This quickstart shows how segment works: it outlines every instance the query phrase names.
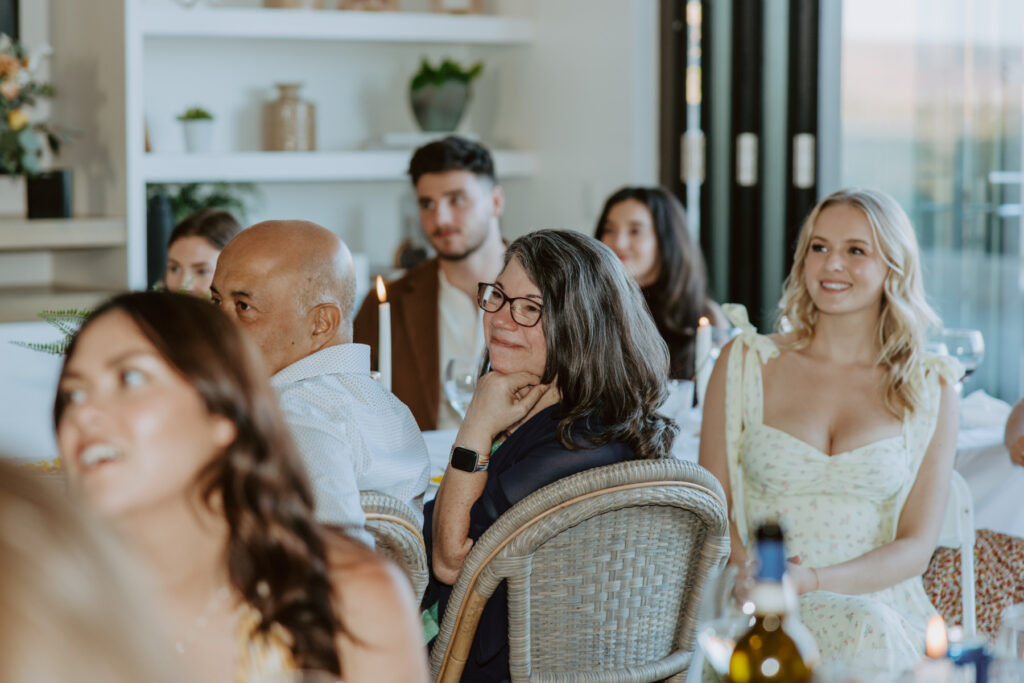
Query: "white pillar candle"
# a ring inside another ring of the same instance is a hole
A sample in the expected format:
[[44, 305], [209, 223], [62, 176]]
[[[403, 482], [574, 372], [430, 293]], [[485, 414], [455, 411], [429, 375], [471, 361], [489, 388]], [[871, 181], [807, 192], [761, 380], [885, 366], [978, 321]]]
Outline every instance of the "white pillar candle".
[[392, 385], [391, 376], [392, 369], [391, 356], [391, 335], [390, 304], [386, 299], [386, 290], [382, 277], [378, 274], [376, 286], [379, 304], [378, 327], [378, 368], [382, 385], [390, 392]]
[[698, 325], [695, 342], [695, 388], [698, 406], [703, 406], [707, 387], [712, 369], [711, 353], [712, 343], [712, 330], [709, 319], [705, 317], [700, 317]]
[[949, 683], [953, 680], [954, 668], [952, 661], [946, 658], [948, 647], [948, 639], [945, 625], [941, 616], [936, 614], [930, 618], [926, 629], [926, 657], [917, 663], [913, 669], [913, 682], [918, 683]]

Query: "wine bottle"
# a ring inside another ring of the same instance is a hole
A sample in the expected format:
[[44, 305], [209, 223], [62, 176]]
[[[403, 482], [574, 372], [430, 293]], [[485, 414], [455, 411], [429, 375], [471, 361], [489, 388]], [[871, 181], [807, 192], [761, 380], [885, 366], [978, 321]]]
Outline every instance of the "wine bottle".
[[782, 531], [778, 524], [768, 523], [759, 527], [756, 534], [757, 573], [755, 585], [750, 595], [754, 608], [754, 624], [738, 639], [729, 664], [728, 680], [732, 683], [764, 683], [771, 682], [804, 683], [811, 681], [811, 667], [816, 658], [816, 648], [809, 633], [795, 616], [789, 614], [792, 601], [787, 594], [790, 589], [784, 586], [785, 557]]

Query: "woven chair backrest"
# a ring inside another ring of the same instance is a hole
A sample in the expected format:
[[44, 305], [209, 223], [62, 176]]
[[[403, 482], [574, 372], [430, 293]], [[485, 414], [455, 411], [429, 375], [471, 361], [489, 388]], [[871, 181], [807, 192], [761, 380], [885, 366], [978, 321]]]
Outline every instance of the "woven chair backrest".
[[360, 491], [360, 502], [366, 516], [366, 528], [373, 538], [376, 551], [396, 563], [405, 573], [410, 580], [417, 603], [421, 600], [428, 581], [428, 572], [425, 545], [418, 517], [409, 505], [391, 496], [375, 491]]

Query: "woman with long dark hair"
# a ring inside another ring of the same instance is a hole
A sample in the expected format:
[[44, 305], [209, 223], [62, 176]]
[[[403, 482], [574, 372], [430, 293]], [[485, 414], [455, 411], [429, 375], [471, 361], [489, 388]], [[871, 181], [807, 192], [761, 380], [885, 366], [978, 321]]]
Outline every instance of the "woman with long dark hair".
[[72, 485], [100, 515], [110, 520], [150, 571], [154, 591], [175, 648], [195, 681], [250, 681], [267, 674], [301, 668], [327, 671], [348, 681], [422, 681], [427, 677], [421, 636], [409, 585], [399, 571], [359, 543], [315, 523], [311, 490], [280, 413], [257, 349], [219, 310], [200, 299], [164, 292], [122, 294], [102, 305], [88, 318], [70, 344], [60, 379], [54, 412], [60, 452]]
[[[481, 377], [455, 441], [450, 462], [433, 506], [425, 508], [425, 531], [431, 540], [432, 572], [437, 581], [441, 614], [459, 571], [475, 541], [507, 510], [532, 492], [569, 475], [602, 465], [667, 456], [677, 429], [674, 423], [656, 412], [666, 394], [668, 352], [643, 304], [638, 288], [611, 251], [595, 239], [570, 231], [541, 230], [516, 239], [505, 252], [505, 266], [493, 283], [480, 283], [478, 295], [491, 371]], [[506, 594], [502, 585], [491, 597], [483, 612], [462, 680], [503, 681], [509, 677]]]
[[725, 317], [716, 303], [708, 297], [706, 267], [699, 247], [691, 238], [687, 229], [684, 208], [673, 195], [662, 187], [623, 187], [607, 199], [595, 228], [595, 236], [612, 249], [638, 284], [659, 331], [668, 345], [670, 354], [670, 378], [675, 379], [692, 379], [695, 373], [694, 360], [695, 337], [699, 319], [706, 316], [714, 327], [729, 327]]

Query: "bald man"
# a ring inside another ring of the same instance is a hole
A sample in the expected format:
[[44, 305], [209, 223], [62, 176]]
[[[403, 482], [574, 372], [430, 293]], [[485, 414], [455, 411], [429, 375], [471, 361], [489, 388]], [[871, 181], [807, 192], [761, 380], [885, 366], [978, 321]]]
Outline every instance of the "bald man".
[[271, 382], [280, 397], [281, 407], [313, 484], [318, 519], [328, 524], [362, 528], [366, 519], [359, 503], [359, 490], [372, 490], [391, 495], [420, 511], [429, 476], [429, 461], [424, 440], [408, 407], [370, 377], [370, 347], [351, 343], [355, 280], [350, 251], [335, 234], [316, 224], [303, 221], [267, 221], [240, 232], [220, 254], [211, 289], [212, 301], [248, 332], [261, 349], [272, 375]]

